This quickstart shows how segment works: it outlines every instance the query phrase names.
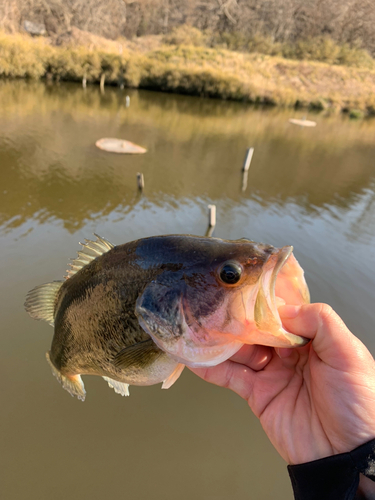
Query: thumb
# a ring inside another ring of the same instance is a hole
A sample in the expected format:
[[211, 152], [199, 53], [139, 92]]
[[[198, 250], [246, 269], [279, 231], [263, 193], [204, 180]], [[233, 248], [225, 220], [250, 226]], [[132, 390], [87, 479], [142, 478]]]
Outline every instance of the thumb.
[[363, 371], [363, 363], [371, 361], [373, 364], [373, 358], [367, 349], [358, 338], [353, 335], [341, 319], [330, 306], [326, 304], [317, 303], [300, 306], [280, 306], [279, 313], [284, 327], [289, 331], [297, 335], [312, 339], [312, 346], [315, 352], [322, 361], [336, 369], [343, 370], [351, 370], [359, 369]]

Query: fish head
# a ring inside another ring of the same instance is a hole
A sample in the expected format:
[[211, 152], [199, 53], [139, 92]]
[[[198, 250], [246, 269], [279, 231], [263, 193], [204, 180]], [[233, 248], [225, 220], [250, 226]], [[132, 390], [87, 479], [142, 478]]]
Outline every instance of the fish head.
[[277, 308], [281, 303], [298, 305], [309, 302], [309, 294], [302, 269], [293, 255], [293, 249], [290, 245], [279, 249], [244, 239], [234, 241], [197, 238], [190, 247], [191, 257], [189, 262], [189, 253], [184, 250], [179, 266], [164, 264], [163, 270], [153, 282], [149, 284], [137, 301], [136, 312], [140, 323], [158, 346], [180, 362], [192, 367], [215, 365], [229, 358], [245, 344], [258, 344], [275, 347], [296, 347], [306, 344], [306, 339], [286, 331], [283, 327]]

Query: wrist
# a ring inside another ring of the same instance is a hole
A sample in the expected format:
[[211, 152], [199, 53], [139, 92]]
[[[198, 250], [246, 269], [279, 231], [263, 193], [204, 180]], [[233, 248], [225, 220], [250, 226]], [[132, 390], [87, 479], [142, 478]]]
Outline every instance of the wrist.
[[[375, 482], [375, 438], [350, 452], [340, 454], [301, 464], [288, 466], [288, 470], [291, 480], [296, 500], [313, 500], [317, 499], [322, 500], [340, 500], [345, 499], [349, 500], [354, 499], [358, 489], [360, 473], [364, 475], [371, 480]], [[366, 487], [368, 498], [372, 498], [374, 487], [370, 485], [368, 481], [363, 481], [363, 487]]]
[[361, 474], [360, 475], [359, 486], [358, 490], [359, 498], [362, 499], [371, 500], [375, 500], [375, 482], [373, 481], [369, 478]]

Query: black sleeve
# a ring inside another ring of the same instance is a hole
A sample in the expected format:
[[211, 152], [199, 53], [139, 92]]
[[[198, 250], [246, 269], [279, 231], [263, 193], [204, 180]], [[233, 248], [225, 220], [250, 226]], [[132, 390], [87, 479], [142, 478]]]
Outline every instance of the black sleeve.
[[358, 486], [360, 472], [375, 482], [375, 439], [350, 452], [332, 456], [306, 463], [288, 466], [288, 471], [291, 479], [295, 500], [350, 500], [355, 499]]

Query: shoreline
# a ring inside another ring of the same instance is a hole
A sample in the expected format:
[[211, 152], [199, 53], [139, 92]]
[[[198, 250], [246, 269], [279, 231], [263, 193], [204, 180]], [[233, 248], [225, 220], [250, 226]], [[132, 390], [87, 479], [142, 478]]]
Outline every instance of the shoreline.
[[[112, 47], [108, 50], [79, 46], [58, 47], [50, 45], [45, 39], [34, 39], [26, 35], [12, 35], [0, 34], [0, 78], [17, 78], [73, 81], [93, 84], [110, 85], [229, 100], [265, 105], [311, 109], [328, 112], [347, 112], [352, 119], [375, 115], [375, 69], [337, 65], [303, 60], [295, 60], [255, 53], [242, 53], [221, 49], [191, 46], [163, 45], [143, 51], [113, 43]], [[117, 53], [112, 50], [114, 46], [118, 47]]]

